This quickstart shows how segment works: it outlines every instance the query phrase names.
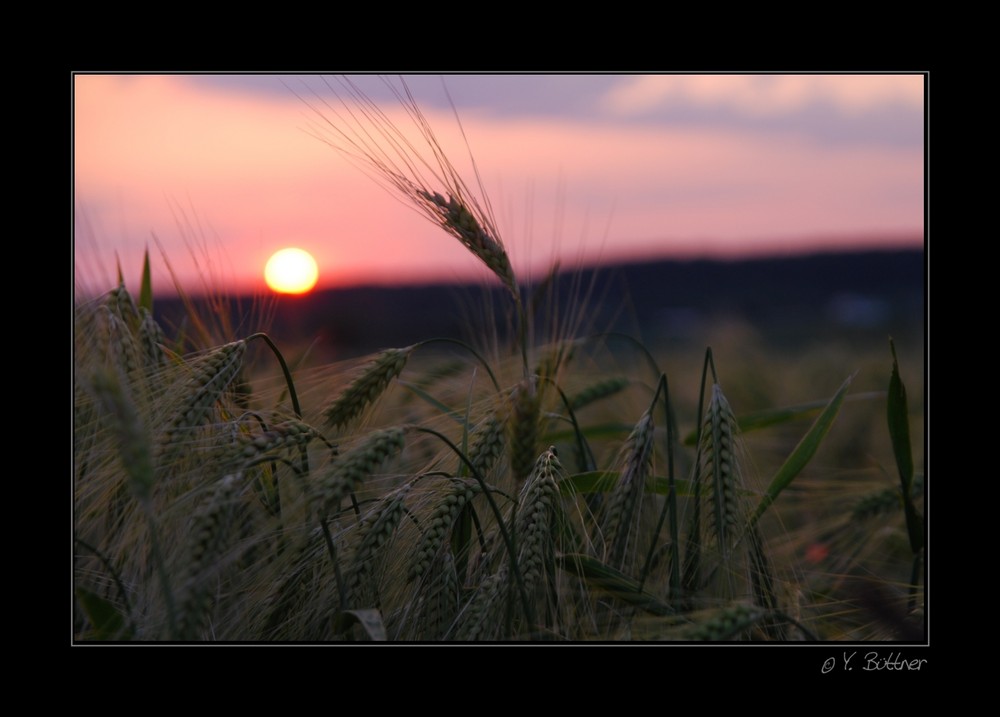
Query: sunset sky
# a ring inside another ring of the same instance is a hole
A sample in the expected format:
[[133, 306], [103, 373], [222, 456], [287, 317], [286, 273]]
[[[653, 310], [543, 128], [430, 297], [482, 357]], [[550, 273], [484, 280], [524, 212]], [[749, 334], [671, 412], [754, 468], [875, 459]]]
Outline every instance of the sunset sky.
[[[836, 249], [922, 246], [924, 227], [924, 75], [761, 75], [492, 75], [406, 76], [406, 82], [450, 160], [470, 185], [476, 185], [467, 150], [448, 98], [453, 101], [514, 266], [521, 276], [542, 276], [555, 258], [565, 267], [627, 259], [712, 257], [730, 258]], [[343, 107], [321, 76], [235, 75], [75, 75], [74, 80], [74, 259], [77, 287], [86, 291], [110, 289], [119, 260], [128, 282], [138, 281], [144, 248], [150, 247], [155, 288], [170, 286], [160, 249], [191, 292], [206, 284], [225, 292], [264, 291], [263, 270], [270, 255], [287, 246], [309, 251], [319, 264], [319, 287], [477, 278], [485, 271], [465, 249], [315, 136], [318, 117], [303, 100]], [[353, 77], [395, 126], [412, 135], [413, 122], [378, 76]], [[347, 95], [332, 77], [328, 84]]]

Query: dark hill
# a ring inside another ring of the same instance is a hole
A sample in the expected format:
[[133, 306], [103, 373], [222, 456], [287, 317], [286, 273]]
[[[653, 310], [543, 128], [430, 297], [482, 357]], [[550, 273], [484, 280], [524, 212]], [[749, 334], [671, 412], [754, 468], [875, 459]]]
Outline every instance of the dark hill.
[[[645, 336], [682, 336], [702, 322], [735, 317], [751, 323], [771, 341], [796, 342], [821, 339], [830, 333], [873, 332], [920, 340], [925, 322], [925, 254], [921, 251], [893, 251], [760, 259], [740, 262], [698, 261], [661, 261], [594, 268], [559, 275], [549, 296], [563, 307], [581, 308], [581, 297], [588, 286], [591, 299], [584, 305], [586, 314], [600, 330], [641, 331]], [[502, 329], [506, 323], [500, 313], [507, 305], [501, 290], [475, 286], [436, 285], [412, 287], [363, 287], [332, 290], [278, 300], [269, 334], [280, 343], [318, 339], [341, 357], [437, 336], [460, 337], [482, 333], [477, 324], [490, 321]], [[158, 300], [158, 314], [174, 320], [184, 312], [178, 301]], [[482, 307], [492, 304], [496, 308], [492, 319]]]

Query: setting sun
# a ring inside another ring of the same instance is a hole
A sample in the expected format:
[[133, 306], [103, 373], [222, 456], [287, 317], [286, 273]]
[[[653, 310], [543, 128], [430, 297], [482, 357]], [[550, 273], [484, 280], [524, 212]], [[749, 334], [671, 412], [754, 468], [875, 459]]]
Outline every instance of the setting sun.
[[316, 284], [318, 277], [318, 266], [313, 257], [306, 251], [296, 248], [285, 248], [273, 254], [267, 263], [264, 271], [266, 283], [274, 292], [292, 294], [301, 294], [310, 291]]

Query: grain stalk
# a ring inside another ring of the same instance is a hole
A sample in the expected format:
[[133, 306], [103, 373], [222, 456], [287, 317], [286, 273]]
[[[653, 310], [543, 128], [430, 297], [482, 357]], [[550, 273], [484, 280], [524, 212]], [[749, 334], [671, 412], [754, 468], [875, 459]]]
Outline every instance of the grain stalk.
[[652, 471], [653, 436], [654, 428], [651, 414], [647, 410], [638, 421], [625, 444], [622, 455], [624, 463], [617, 482], [606, 503], [602, 526], [605, 543], [605, 560], [612, 566], [622, 570], [630, 541], [634, 549], [637, 533], [637, 522], [643, 494], [646, 489], [646, 482]]
[[389, 349], [384, 351], [368, 364], [360, 374], [348, 387], [324, 412], [327, 424], [334, 428], [342, 428], [346, 426], [385, 391], [391, 380], [401, 373], [414, 347], [410, 346], [402, 349]]
[[515, 521], [515, 533], [519, 552], [517, 561], [529, 595], [552, 585], [554, 578], [555, 547], [553, 536], [556, 529], [556, 520], [559, 503], [559, 490], [557, 482], [562, 469], [553, 446], [538, 457], [530, 476], [522, 488], [518, 503]]
[[[496, 224], [474, 160], [472, 164], [482, 198], [482, 205], [477, 201], [474, 194], [445, 155], [433, 131], [404, 82], [399, 87], [385, 81], [415, 125], [425, 146], [423, 150], [417, 148], [374, 102], [349, 80], [343, 78], [340, 83], [347, 100], [325, 80], [327, 87], [336, 94], [342, 108], [336, 108], [314, 92], [314, 101], [299, 97], [318, 117], [318, 125], [313, 128], [315, 136], [355, 163], [378, 183], [401, 196], [427, 219], [460, 242], [495, 275], [511, 296], [515, 309], [524, 375], [528, 377], [527, 342], [527, 317], [518, 282]], [[456, 110], [455, 117], [464, 139], [465, 133]]]
[[232, 501], [244, 477], [238, 474], [226, 475], [211, 488], [202, 505], [194, 514], [188, 532], [187, 545], [182, 552], [183, 561], [179, 567], [180, 580], [178, 586], [178, 619], [177, 638], [183, 640], [197, 640], [212, 607], [210, 588], [212, 579], [217, 577], [218, 569], [217, 561], [225, 544]]

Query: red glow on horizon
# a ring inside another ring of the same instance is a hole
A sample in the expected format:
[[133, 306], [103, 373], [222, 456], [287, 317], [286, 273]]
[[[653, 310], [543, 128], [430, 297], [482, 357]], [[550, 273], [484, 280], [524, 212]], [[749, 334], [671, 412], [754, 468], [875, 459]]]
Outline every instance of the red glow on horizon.
[[[77, 215], [74, 249], [78, 280], [97, 287], [114, 280], [116, 263], [138, 273], [146, 245], [151, 248], [156, 292], [170, 292], [175, 278], [194, 294], [213, 290], [268, 293], [260, 271], [278, 242], [302, 246], [323, 269], [315, 290], [348, 286], [477, 281], [490, 275], [466, 249], [306, 131], [309, 113], [293, 94], [220, 91], [182, 76], [94, 76], [75, 77], [74, 178]], [[462, 121], [514, 268], [526, 280], [544, 274], [556, 259], [565, 267], [661, 259], [730, 259], [864, 249], [922, 247], [924, 228], [923, 150], [893, 145], [825, 145], [796, 133], [758, 132], [738, 126], [626, 124], [596, 110], [593, 116], [512, 118], [478, 109], [462, 111]], [[450, 111], [422, 108], [444, 151], [467, 181], [474, 180], [465, 144]], [[643, 106], [665, 92], [696, 95], [700, 87], [693, 77], [677, 88], [661, 80], [637, 83], [626, 98]], [[858, 88], [839, 90], [851, 111], [859, 112], [882, 95], [859, 81]], [[775, 98], [810, 91], [806, 78], [793, 78], [770, 89]], [[412, 133], [412, 121], [396, 106], [384, 107], [388, 120]], [[735, 96], [717, 91], [707, 99]], [[174, 274], [165, 269], [161, 246]]]

